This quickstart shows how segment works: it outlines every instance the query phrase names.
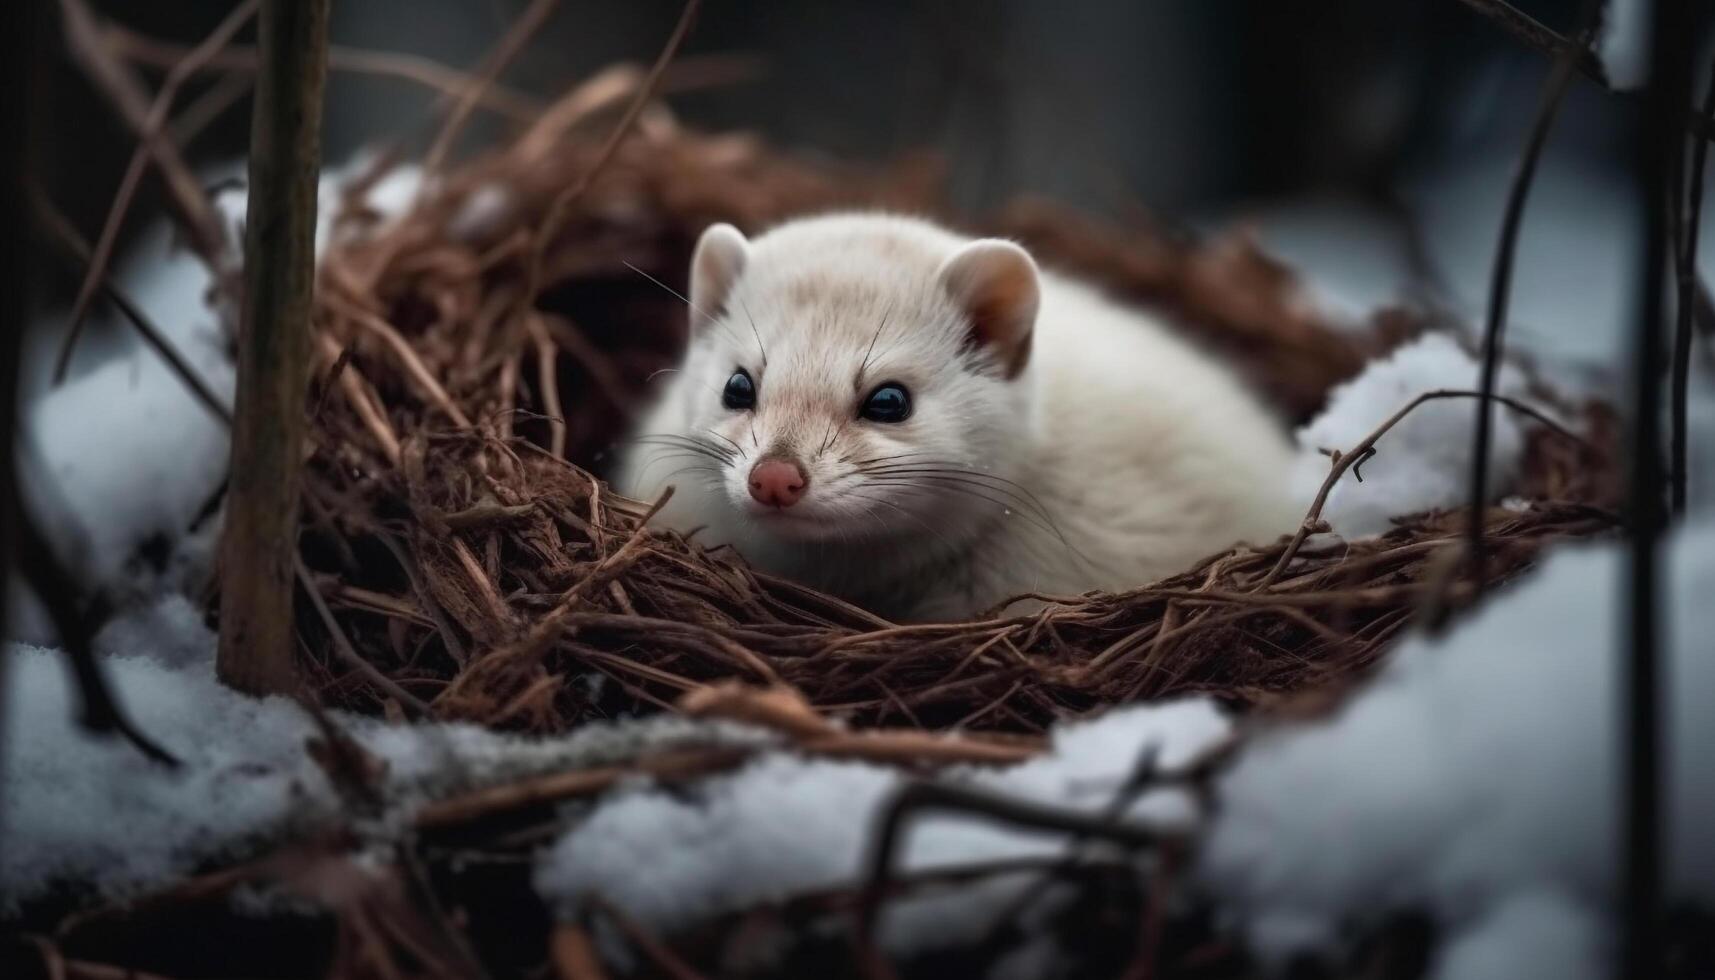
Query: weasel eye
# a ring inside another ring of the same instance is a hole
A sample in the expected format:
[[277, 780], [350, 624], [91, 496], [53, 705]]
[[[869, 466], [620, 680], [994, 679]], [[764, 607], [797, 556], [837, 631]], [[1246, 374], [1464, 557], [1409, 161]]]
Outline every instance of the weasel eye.
[[741, 368], [729, 377], [722, 393], [723, 406], [731, 410], [747, 410], [754, 407], [756, 399], [755, 385], [748, 373]]
[[896, 423], [905, 421], [911, 413], [910, 395], [902, 385], [890, 382], [877, 387], [866, 399], [859, 412], [860, 417], [872, 421], [886, 423]]

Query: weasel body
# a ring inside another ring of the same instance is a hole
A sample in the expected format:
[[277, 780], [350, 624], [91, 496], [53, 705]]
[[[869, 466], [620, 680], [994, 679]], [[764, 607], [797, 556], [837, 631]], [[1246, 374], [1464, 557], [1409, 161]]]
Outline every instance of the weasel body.
[[844, 214], [791, 221], [751, 241], [726, 224], [705, 231], [692, 257], [690, 347], [623, 461], [616, 483], [630, 496], [651, 501], [670, 483], [677, 491], [659, 518], [710, 545], [730, 544], [752, 564], [902, 620], [965, 619], [1018, 595], [1062, 596], [1143, 586], [1241, 540], [1266, 541], [1291, 530], [1302, 515], [1286, 489], [1292, 453], [1282, 427], [1229, 371], [1139, 311], [1120, 306], [1079, 282], [1039, 270], [1024, 249], [1004, 240], [963, 238], [925, 221], [889, 215]]

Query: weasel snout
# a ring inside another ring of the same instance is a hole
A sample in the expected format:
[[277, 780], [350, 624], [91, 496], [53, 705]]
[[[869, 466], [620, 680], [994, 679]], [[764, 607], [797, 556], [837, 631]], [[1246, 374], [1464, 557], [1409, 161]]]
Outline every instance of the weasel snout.
[[802, 497], [808, 483], [808, 478], [801, 466], [793, 461], [777, 457], [771, 457], [758, 461], [751, 470], [748, 481], [749, 492], [753, 499], [766, 506], [785, 508], [795, 505]]

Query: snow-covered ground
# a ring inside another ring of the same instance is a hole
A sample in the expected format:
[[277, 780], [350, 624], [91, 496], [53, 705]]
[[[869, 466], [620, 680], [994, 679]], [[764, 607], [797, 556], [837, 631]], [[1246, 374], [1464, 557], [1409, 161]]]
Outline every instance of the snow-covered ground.
[[[77, 724], [77, 697], [59, 652], [15, 644], [4, 650], [9, 675], [0, 758], [0, 823], [6, 846], [0, 850], [0, 914], [69, 885], [117, 898], [165, 885], [218, 859], [288, 834], [326, 827], [342, 816], [341, 799], [304, 746], [319, 731], [304, 710], [285, 697], [251, 698], [219, 685], [212, 673], [215, 639], [186, 601], [170, 597], [111, 624], [97, 639], [110, 680], [138, 725], [181, 761], [177, 770], [150, 764], [119, 739], [92, 736]], [[671, 717], [591, 728], [559, 739], [531, 739], [495, 734], [466, 724], [391, 726], [377, 720], [339, 715], [335, 722], [386, 767], [381, 791], [389, 810], [357, 828], [379, 842], [388, 840], [423, 802], [537, 773], [618, 763], [633, 758], [644, 748], [691, 741], [698, 745], [764, 745], [772, 736]]]

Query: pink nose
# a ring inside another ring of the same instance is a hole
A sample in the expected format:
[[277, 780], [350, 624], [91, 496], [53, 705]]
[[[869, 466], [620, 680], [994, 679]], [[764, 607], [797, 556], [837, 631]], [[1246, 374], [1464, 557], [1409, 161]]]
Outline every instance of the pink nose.
[[796, 463], [779, 459], [766, 459], [754, 465], [749, 478], [749, 490], [752, 498], [765, 505], [785, 508], [794, 505], [802, 496], [807, 484], [807, 478]]

